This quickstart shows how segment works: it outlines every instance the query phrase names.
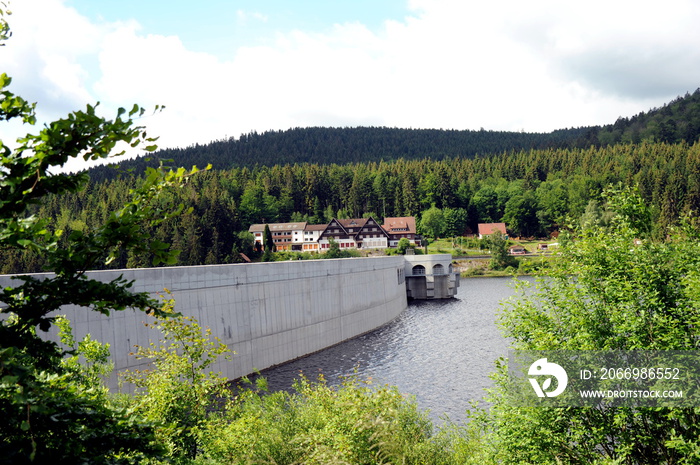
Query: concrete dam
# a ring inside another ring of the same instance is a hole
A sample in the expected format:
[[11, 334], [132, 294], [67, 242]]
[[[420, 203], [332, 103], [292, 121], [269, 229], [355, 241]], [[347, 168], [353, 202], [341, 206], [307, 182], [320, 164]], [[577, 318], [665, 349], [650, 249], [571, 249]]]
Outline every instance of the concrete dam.
[[[89, 278], [107, 282], [121, 276], [134, 283], [133, 290], [155, 295], [168, 289], [175, 300], [175, 311], [196, 318], [202, 327], [206, 327], [235, 353], [229, 360], [222, 359], [212, 368], [230, 380], [310, 354], [378, 328], [399, 316], [407, 306], [407, 281], [411, 281], [410, 288], [416, 289], [416, 278], [431, 290], [412, 293], [423, 295], [430, 294], [437, 281], [444, 282], [437, 288], [449, 290], [453, 296], [459, 283], [458, 276], [436, 265], [437, 256], [425, 256], [423, 265], [417, 264], [418, 256], [409, 261], [402, 256], [386, 257], [300, 261], [97, 271], [89, 272]], [[162, 336], [142, 324], [151, 318], [146, 314], [130, 310], [114, 312], [108, 317], [80, 307], [67, 307], [60, 310], [71, 322], [77, 340], [89, 334], [98, 341], [109, 344], [115, 371], [108, 383], [112, 389], [118, 386], [116, 372], [126, 369], [145, 369], [149, 363], [129, 355], [136, 345], [145, 347]], [[13, 286], [11, 276], [0, 276], [0, 286]], [[445, 255], [443, 259], [449, 267], [450, 255]], [[439, 272], [432, 276], [431, 265]], [[57, 339], [51, 332], [49, 338]]]

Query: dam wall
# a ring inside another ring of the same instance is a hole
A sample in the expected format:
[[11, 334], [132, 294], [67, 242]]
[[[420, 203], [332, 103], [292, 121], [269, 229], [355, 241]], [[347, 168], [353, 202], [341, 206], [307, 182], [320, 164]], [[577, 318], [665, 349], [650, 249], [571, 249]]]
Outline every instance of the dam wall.
[[[211, 369], [233, 379], [310, 354], [375, 329], [393, 320], [407, 307], [403, 256], [320, 260], [99, 271], [89, 272], [89, 278], [107, 282], [121, 276], [134, 283], [134, 292], [147, 292], [154, 296], [168, 288], [176, 302], [175, 311], [196, 318], [202, 327], [206, 327], [235, 353], [230, 360], [222, 359]], [[70, 320], [77, 340], [89, 334], [98, 341], [109, 344], [116, 371], [147, 368], [147, 363], [129, 355], [135, 345], [146, 346], [159, 340], [160, 333], [143, 325], [151, 318], [144, 313], [131, 310], [114, 312], [108, 317], [85, 308], [68, 307], [61, 310]], [[0, 285], [5, 287], [14, 285], [9, 275], [0, 276]], [[110, 387], [117, 387], [116, 372], [109, 381]], [[55, 333], [48, 336], [55, 340]]]

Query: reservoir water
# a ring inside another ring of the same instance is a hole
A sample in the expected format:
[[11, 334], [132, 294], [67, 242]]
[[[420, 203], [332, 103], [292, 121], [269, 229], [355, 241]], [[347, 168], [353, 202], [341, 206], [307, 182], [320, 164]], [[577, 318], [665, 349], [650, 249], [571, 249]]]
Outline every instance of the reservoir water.
[[508, 344], [495, 324], [500, 307], [500, 302], [514, 295], [511, 278], [471, 278], [462, 280], [456, 298], [447, 300], [411, 302], [405, 312], [396, 320], [372, 332], [295, 361], [261, 372], [267, 379], [271, 390], [289, 389], [294, 379], [301, 373], [313, 380], [321, 372], [329, 384], [339, 384], [343, 377], [357, 373], [362, 379], [372, 378], [372, 383], [395, 385], [403, 393], [415, 396], [420, 410], [429, 410], [433, 422], [440, 423], [446, 414], [454, 422], [463, 422], [466, 418], [466, 411], [472, 400], [480, 401], [491, 384], [489, 375], [494, 369], [494, 360], [507, 354]]

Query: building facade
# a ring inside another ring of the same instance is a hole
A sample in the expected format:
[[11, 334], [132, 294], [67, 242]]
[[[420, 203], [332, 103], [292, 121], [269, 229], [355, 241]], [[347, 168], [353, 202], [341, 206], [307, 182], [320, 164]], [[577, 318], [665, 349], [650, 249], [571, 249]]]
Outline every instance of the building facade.
[[385, 219], [383, 227], [388, 235], [390, 247], [396, 247], [400, 239], [407, 238], [411, 244], [418, 246], [422, 246], [421, 237], [417, 234], [415, 217], [391, 217]]
[[[307, 222], [300, 222], [296, 223], [271, 223], [267, 224], [271, 232], [274, 245], [278, 251], [291, 250], [302, 250], [305, 236], [304, 232], [307, 226]], [[254, 235], [254, 243], [256, 247], [264, 248], [265, 242], [264, 234], [265, 224], [255, 224], [249, 227], [249, 231]]]
[[318, 239], [319, 249], [322, 253], [329, 248], [331, 239], [337, 243], [341, 249], [352, 248], [386, 248], [388, 245], [388, 236], [381, 226], [377, 221], [371, 218], [353, 219], [333, 219], [326, 227]]
[[[385, 218], [384, 226], [372, 217], [356, 219], [334, 219], [326, 225], [311, 225], [304, 222], [296, 223], [268, 223], [277, 250], [290, 250], [304, 252], [326, 252], [330, 246], [331, 239], [337, 243], [341, 249], [378, 249], [397, 246], [400, 239], [406, 237], [413, 245], [422, 246], [421, 238], [416, 231], [416, 223], [414, 217]], [[256, 247], [264, 248], [264, 232], [265, 224], [253, 224], [248, 230], [253, 234]]]

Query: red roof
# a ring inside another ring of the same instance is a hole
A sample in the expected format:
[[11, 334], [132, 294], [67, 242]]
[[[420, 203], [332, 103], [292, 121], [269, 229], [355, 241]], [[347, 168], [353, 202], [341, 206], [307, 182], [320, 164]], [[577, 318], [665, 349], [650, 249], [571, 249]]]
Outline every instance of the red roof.
[[390, 218], [385, 218], [384, 221], [383, 228], [387, 233], [392, 234], [416, 234], [416, 230], [415, 217], [392, 217]]
[[489, 235], [493, 234], [494, 230], [496, 230], [504, 235], [507, 235], [505, 223], [479, 223], [478, 226], [478, 234], [483, 236], [484, 235]]

